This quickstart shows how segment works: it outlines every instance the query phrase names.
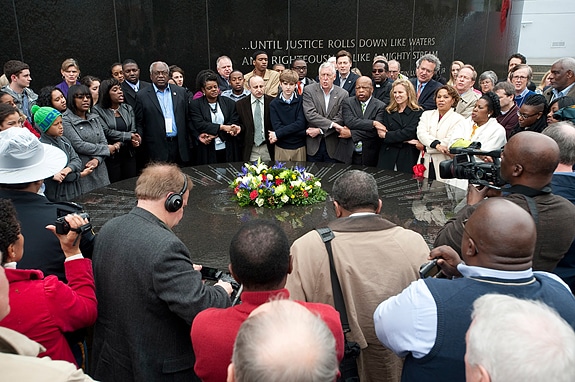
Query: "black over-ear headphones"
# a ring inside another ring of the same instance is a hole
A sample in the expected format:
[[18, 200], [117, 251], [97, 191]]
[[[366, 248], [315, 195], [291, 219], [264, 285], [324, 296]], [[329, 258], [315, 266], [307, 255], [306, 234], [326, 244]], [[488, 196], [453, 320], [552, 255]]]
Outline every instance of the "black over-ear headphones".
[[183, 204], [183, 196], [187, 190], [188, 184], [187, 179], [187, 175], [183, 174], [184, 179], [184, 183], [182, 188], [179, 193], [172, 194], [167, 197], [165, 201], [165, 209], [169, 212], [175, 212], [182, 208]]

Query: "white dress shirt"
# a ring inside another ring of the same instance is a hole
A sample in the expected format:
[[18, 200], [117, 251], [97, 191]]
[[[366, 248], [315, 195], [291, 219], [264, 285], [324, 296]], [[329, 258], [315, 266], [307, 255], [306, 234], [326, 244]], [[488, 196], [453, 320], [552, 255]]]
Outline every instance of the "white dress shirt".
[[[420, 279], [411, 283], [411, 285], [398, 295], [390, 298], [380, 304], [374, 313], [374, 321], [376, 334], [381, 343], [399, 356], [404, 357], [411, 353], [414, 358], [420, 359], [429, 353], [435, 344], [437, 333], [437, 306], [433, 297], [424, 280]], [[558, 281], [569, 290], [566, 284], [556, 275], [546, 272], [533, 272], [531, 268], [523, 271], [503, 271], [467, 265], [460, 263], [457, 268], [464, 277], [486, 277], [512, 280], [529, 278], [536, 274], [543, 274]]]

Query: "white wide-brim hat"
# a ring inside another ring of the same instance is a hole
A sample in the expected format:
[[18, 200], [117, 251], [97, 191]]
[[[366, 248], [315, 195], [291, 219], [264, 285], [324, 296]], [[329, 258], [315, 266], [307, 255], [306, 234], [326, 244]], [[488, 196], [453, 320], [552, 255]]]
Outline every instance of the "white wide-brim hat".
[[33, 182], [51, 177], [64, 168], [67, 163], [67, 156], [63, 151], [56, 147], [42, 143], [30, 132], [25, 128], [14, 127], [0, 132], [0, 184], [16, 184]]

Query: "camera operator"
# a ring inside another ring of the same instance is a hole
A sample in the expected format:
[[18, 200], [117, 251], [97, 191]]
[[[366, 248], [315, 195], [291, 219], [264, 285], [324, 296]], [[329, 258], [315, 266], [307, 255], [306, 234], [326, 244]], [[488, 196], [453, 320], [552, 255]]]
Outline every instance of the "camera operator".
[[116, 217], [104, 224], [99, 233], [94, 248], [94, 274], [99, 301], [98, 316], [94, 333], [92, 371], [95, 379], [106, 381], [197, 381], [193, 370], [194, 356], [189, 337], [191, 323], [199, 312], [209, 307], [223, 308], [230, 305], [229, 295], [233, 292], [230, 283], [220, 281], [211, 287], [202, 282], [200, 273], [192, 262], [190, 251], [172, 230], [182, 219], [193, 185], [191, 179], [174, 164], [151, 163], [143, 170], [136, 183], [135, 192], [138, 204], [127, 214]]
[[[208, 309], [198, 314], [193, 323], [191, 333], [192, 343], [196, 357], [195, 372], [204, 382], [225, 381], [228, 367], [233, 353], [234, 341], [242, 323], [247, 319], [251, 312], [259, 306], [273, 299], [289, 299], [290, 293], [284, 287], [289, 273], [293, 270], [288, 237], [277, 224], [263, 220], [256, 220], [243, 225], [233, 238], [230, 247], [230, 262], [229, 269], [234, 278], [243, 285], [242, 304], [226, 309]], [[344, 343], [342, 327], [338, 312], [330, 306], [318, 303], [310, 303], [298, 302], [322, 318], [335, 337], [338, 362], [343, 358]]]
[[[536, 223], [537, 231], [537, 240], [533, 257], [533, 270], [552, 271], [569, 248], [575, 236], [575, 206], [563, 197], [552, 194], [550, 185], [554, 171], [559, 162], [559, 149], [556, 143], [550, 138], [539, 133], [529, 132], [523, 132], [512, 137], [506, 145], [501, 155], [501, 178], [507, 182], [511, 187], [503, 189], [505, 198], [517, 204], [530, 213]], [[441, 229], [435, 241], [434, 246], [447, 245], [460, 252], [463, 233], [463, 223], [486, 197], [502, 196], [487, 187], [476, 187], [471, 184], [468, 188], [467, 205]]]
[[[66, 154], [58, 148], [42, 143], [34, 136], [25, 129], [6, 129], [0, 133], [0, 198], [10, 199], [15, 206], [23, 235], [35, 240], [27, 240], [24, 245], [26, 257], [16, 265], [21, 269], [36, 269], [42, 271], [46, 275], [55, 275], [62, 281], [66, 281], [64, 267], [65, 256], [56, 237], [43, 227], [54, 223], [59, 217], [74, 213], [80, 213], [83, 208], [73, 203], [52, 203], [46, 197], [39, 193], [43, 185], [43, 179], [51, 177], [66, 166]], [[80, 244], [80, 248], [85, 257], [91, 258], [94, 235], [90, 232], [83, 235]]]
[[383, 344], [405, 359], [401, 381], [423, 381], [448, 382], [465, 380], [465, 334], [470, 325], [472, 305], [477, 298], [488, 293], [495, 293], [542, 301], [557, 310], [571, 327], [575, 327], [575, 299], [566, 285], [555, 275], [545, 272], [533, 272], [532, 261], [537, 239], [534, 221], [528, 212], [505, 198], [493, 198], [480, 204], [466, 222], [460, 242], [461, 249], [459, 254], [447, 245], [432, 249], [429, 258], [436, 259], [444, 274], [455, 279], [425, 278], [412, 283], [401, 293], [382, 302], [374, 312], [374, 322], [377, 335]]
[[91, 326], [96, 321], [97, 305], [91, 260], [83, 257], [79, 248], [79, 228], [87, 224], [88, 220], [76, 215], [69, 215], [64, 218], [71, 229], [65, 236], [57, 234], [55, 225], [47, 225], [45, 229], [55, 234], [66, 257], [65, 264], [66, 275], [70, 285], [65, 284], [52, 275], [45, 278], [41, 271], [33, 270], [16, 269], [16, 265], [24, 256], [24, 237], [20, 232], [20, 227], [16, 217], [16, 212], [11, 202], [5, 199], [0, 199], [0, 251], [2, 255], [1, 265], [6, 269], [6, 275], [10, 284], [11, 311], [1, 322], [1, 326], [9, 328], [25, 335], [31, 339], [40, 343], [46, 349], [40, 356], [48, 356], [55, 360], [64, 360], [79, 365], [76, 360], [64, 334]]

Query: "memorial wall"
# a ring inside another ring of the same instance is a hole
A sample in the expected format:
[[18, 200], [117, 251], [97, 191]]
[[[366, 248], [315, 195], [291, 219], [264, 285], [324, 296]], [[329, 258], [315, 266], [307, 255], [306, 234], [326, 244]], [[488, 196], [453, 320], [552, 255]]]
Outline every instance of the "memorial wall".
[[33, 89], [61, 82], [60, 65], [65, 58], [72, 57], [79, 61], [83, 75], [91, 74], [103, 78], [109, 77], [109, 68], [112, 63], [130, 58], [135, 59], [142, 69], [142, 79], [148, 80], [148, 65], [157, 59], [182, 67], [186, 73], [186, 86], [193, 88], [196, 74], [200, 69], [215, 68], [215, 59], [221, 55], [231, 56], [235, 68], [246, 72], [251, 70], [251, 54], [256, 50], [266, 50], [270, 56], [270, 65], [279, 61], [287, 65], [295, 58], [303, 57], [308, 63], [310, 77], [316, 77], [318, 65], [342, 48], [350, 51], [354, 58], [354, 65], [368, 75], [374, 55], [382, 54], [399, 61], [405, 74], [413, 75], [416, 60], [425, 53], [435, 53], [443, 63], [442, 72], [448, 69], [454, 58], [474, 65], [479, 73], [490, 68], [502, 76], [506, 72], [506, 57], [516, 51], [521, 27], [522, 0], [512, 0], [510, 12], [501, 12], [502, 0], [263, 0], [54, 0], [32, 1], [2, 0], [0, 52], [0, 63], [18, 58], [31, 66]]

